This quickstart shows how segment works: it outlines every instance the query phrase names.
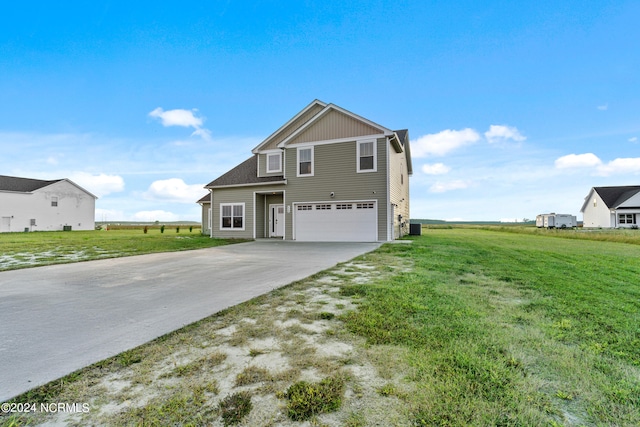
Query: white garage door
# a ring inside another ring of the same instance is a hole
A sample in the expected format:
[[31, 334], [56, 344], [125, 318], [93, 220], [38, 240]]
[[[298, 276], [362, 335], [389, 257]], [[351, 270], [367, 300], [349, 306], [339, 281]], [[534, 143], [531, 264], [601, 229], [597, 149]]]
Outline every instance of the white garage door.
[[295, 239], [301, 241], [377, 241], [377, 205], [375, 201], [364, 201], [362, 202], [331, 202], [294, 205], [295, 219], [294, 225], [295, 229]]

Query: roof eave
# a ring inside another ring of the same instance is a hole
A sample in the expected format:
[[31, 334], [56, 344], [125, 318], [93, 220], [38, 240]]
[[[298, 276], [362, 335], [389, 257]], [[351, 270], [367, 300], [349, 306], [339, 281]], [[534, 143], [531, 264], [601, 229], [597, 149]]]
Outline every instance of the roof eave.
[[224, 188], [245, 187], [254, 186], [277, 185], [284, 185], [288, 184], [286, 179], [281, 181], [274, 181], [254, 183], [234, 184], [225, 185], [207, 186], [203, 188], [210, 189], [220, 189]]

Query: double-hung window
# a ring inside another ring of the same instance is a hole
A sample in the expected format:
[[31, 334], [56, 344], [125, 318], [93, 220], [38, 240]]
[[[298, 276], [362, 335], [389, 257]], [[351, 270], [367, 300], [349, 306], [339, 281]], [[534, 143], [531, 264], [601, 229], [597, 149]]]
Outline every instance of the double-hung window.
[[282, 154], [279, 152], [275, 153], [268, 153], [266, 157], [267, 159], [267, 173], [282, 172]]
[[314, 172], [313, 162], [314, 158], [314, 151], [313, 147], [302, 147], [297, 149], [298, 161], [298, 171], [297, 176], [313, 176]]
[[221, 214], [221, 230], [244, 230], [244, 215], [245, 207], [244, 203], [240, 203], [236, 204], [220, 204]]
[[374, 172], [377, 170], [376, 165], [376, 140], [369, 140], [367, 141], [357, 141], [357, 172]]
[[632, 224], [630, 225], [636, 224], [636, 214], [619, 214], [619, 223], [622, 224]]

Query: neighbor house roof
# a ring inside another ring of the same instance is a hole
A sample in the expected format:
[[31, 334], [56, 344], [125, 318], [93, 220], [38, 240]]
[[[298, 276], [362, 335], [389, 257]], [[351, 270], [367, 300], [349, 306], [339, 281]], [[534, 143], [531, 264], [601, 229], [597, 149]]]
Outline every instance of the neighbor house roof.
[[57, 182], [62, 181], [62, 179], [54, 180], [41, 180], [8, 176], [0, 175], [0, 191], [7, 191], [29, 193]]
[[581, 210], [584, 211], [592, 192], [595, 191], [601, 198], [608, 208], [612, 209], [616, 208], [629, 199], [640, 192], [640, 186], [612, 186], [608, 187], [593, 187], [589, 195], [585, 198], [585, 202]]
[[255, 155], [224, 174], [205, 186], [205, 188], [212, 188], [219, 187], [264, 184], [277, 183], [284, 182], [284, 178], [282, 175], [265, 177], [257, 177], [257, 155]]

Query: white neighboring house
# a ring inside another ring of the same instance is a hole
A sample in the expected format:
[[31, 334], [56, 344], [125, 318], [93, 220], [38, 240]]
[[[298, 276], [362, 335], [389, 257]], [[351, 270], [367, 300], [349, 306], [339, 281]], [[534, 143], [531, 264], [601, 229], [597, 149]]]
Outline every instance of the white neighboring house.
[[583, 227], [588, 228], [637, 228], [640, 223], [640, 186], [618, 186], [614, 187], [593, 187], [587, 196], [581, 210], [583, 214]]
[[68, 179], [61, 179], [49, 181], [0, 175], [0, 232], [46, 231], [67, 230], [93, 230], [95, 226], [95, 202], [97, 197]]

